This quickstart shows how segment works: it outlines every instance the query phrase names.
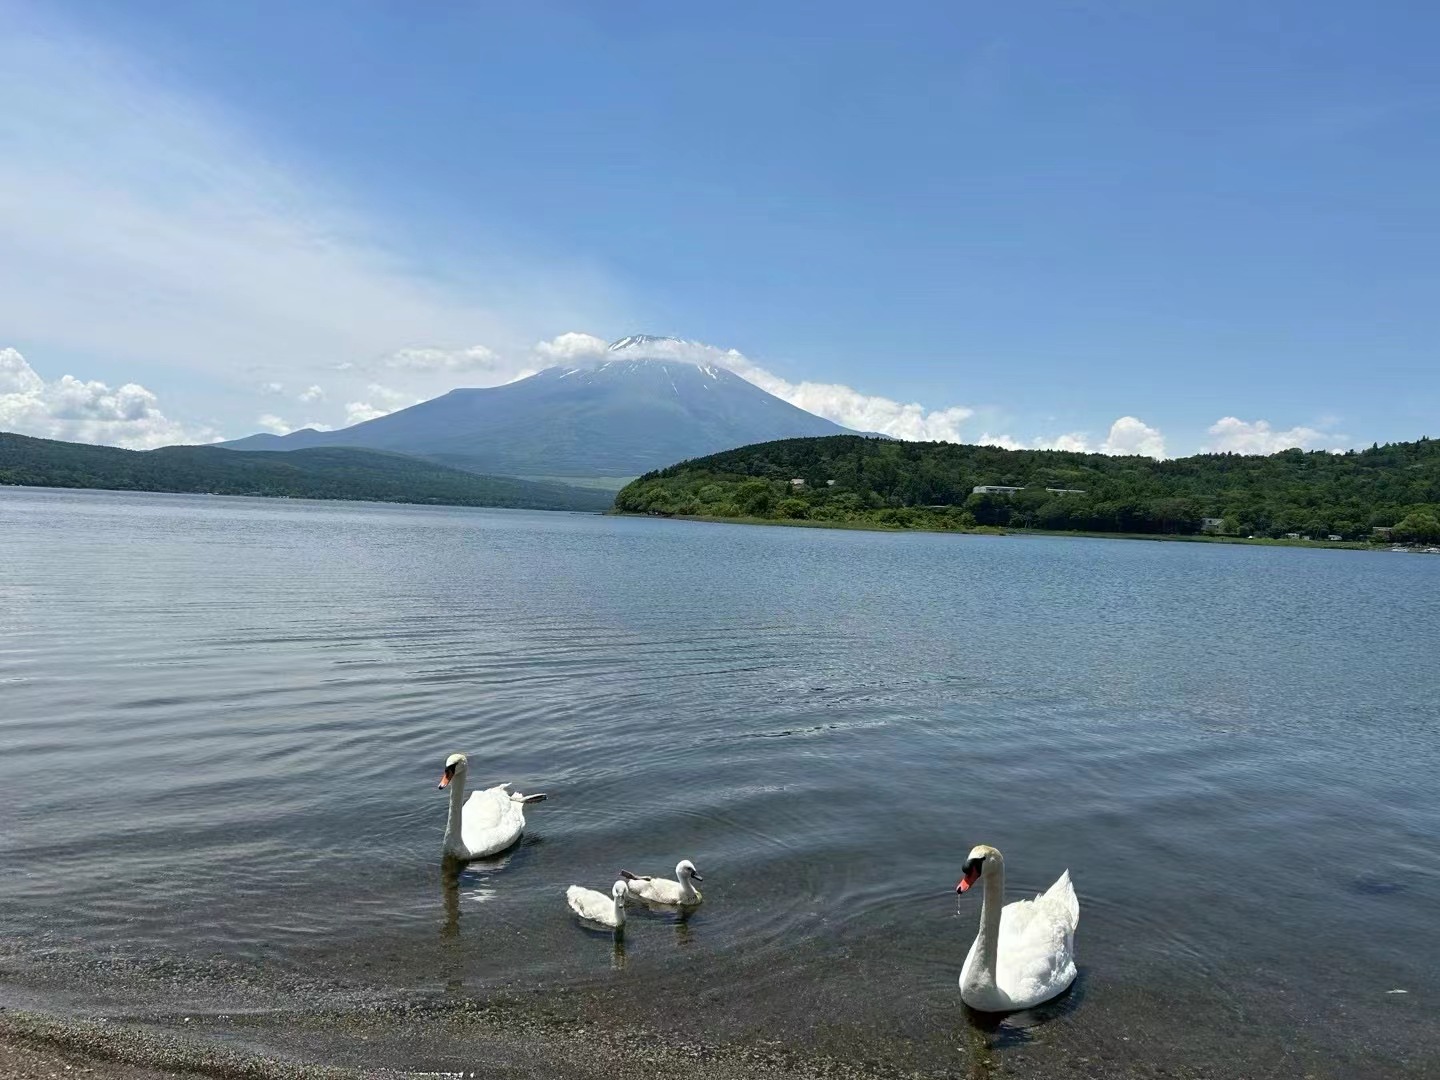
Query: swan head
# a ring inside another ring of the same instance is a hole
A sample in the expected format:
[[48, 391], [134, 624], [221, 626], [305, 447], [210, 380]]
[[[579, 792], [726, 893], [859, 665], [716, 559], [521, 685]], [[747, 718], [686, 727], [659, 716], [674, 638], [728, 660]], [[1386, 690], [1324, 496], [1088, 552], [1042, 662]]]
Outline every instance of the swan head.
[[618, 902], [622, 902], [628, 893], [628, 886], [625, 880], [617, 880], [612, 887], [612, 895]]
[[437, 787], [443, 789], [448, 787], [457, 774], [464, 774], [468, 764], [466, 756], [461, 753], [456, 753], [449, 756], [446, 760], [443, 773]]
[[962, 877], [956, 888], [956, 892], [960, 894], [966, 893], [982, 875], [987, 865], [996, 865], [1004, 862], [999, 850], [991, 846], [982, 844], [972, 848], [962, 869]]
[[675, 871], [677, 880], [683, 881], [687, 878], [697, 881], [703, 881], [703, 878], [691, 861], [687, 859], [678, 863]]

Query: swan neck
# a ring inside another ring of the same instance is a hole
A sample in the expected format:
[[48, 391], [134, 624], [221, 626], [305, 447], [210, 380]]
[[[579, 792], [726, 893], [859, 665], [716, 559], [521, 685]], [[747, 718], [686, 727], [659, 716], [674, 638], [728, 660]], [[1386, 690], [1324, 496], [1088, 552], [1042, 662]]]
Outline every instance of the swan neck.
[[461, 836], [462, 826], [462, 811], [464, 800], [466, 773], [462, 770], [457, 770], [449, 787], [449, 810], [446, 829], [447, 838], [452, 837], [457, 839]]
[[993, 856], [991, 864], [986, 867], [982, 876], [982, 902], [980, 928], [977, 937], [977, 950], [981, 973], [987, 983], [995, 985], [998, 960], [998, 944], [1001, 913], [1004, 903], [1004, 880], [1003, 861]]
[[616, 926], [624, 926], [626, 915], [626, 897], [624, 893], [614, 898]]

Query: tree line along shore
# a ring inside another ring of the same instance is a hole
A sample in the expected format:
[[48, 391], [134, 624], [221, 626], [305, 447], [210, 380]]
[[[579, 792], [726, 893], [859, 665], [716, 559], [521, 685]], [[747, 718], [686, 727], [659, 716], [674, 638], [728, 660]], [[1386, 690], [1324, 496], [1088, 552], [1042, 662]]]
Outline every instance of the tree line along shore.
[[855, 435], [785, 440], [749, 446], [682, 463], [642, 476], [618, 492], [614, 508], [621, 513], [866, 527], [955, 530], [1028, 529], [1103, 534], [1157, 535], [1354, 543], [1440, 544], [1440, 441], [1427, 438], [1344, 453], [1290, 450], [1267, 456], [1208, 454], [1170, 460], [938, 443], [913, 443]]

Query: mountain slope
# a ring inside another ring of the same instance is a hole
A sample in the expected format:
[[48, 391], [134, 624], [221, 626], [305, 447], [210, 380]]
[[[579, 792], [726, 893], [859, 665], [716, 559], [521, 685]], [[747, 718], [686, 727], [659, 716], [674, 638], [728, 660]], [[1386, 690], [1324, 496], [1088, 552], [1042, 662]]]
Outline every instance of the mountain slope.
[[610, 503], [609, 493], [500, 477], [485, 477], [401, 454], [346, 448], [314, 448], [285, 453], [236, 454], [213, 446], [181, 446], [141, 451], [40, 439], [0, 432], [0, 483], [19, 485], [315, 498], [563, 510], [604, 510]]
[[[1289, 450], [1268, 456], [1210, 454], [1171, 460], [938, 443], [914, 443], [849, 436], [781, 441], [736, 449], [648, 474], [624, 488], [616, 497], [616, 508], [628, 512], [952, 527], [991, 525], [1108, 532], [1195, 533], [1206, 527], [1243, 536], [1281, 536], [1293, 532], [1317, 537], [1370, 538], [1375, 527], [1395, 527], [1396, 539], [1440, 540], [1440, 440], [1424, 439], [1342, 454]], [[975, 486], [1003, 485], [1009, 491], [976, 493]]]
[[647, 346], [659, 340], [640, 337], [617, 342], [604, 362], [578, 367], [556, 367], [507, 385], [481, 389], [459, 389], [409, 408], [335, 432], [301, 431], [284, 436], [260, 435], [221, 445], [237, 450], [277, 450], [340, 445], [391, 450], [427, 457], [456, 467], [495, 474], [527, 476], [633, 476], [675, 461], [756, 442], [798, 436], [843, 434], [846, 429], [785, 402], [723, 368], [647, 357]]

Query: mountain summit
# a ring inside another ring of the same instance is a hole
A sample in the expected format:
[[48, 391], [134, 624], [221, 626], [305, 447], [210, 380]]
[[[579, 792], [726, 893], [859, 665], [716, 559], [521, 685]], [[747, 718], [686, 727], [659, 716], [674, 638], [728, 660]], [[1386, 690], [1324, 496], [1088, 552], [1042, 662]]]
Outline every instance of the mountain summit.
[[585, 365], [554, 367], [498, 388], [458, 389], [415, 406], [334, 432], [298, 431], [285, 436], [257, 435], [221, 445], [237, 450], [286, 450], [317, 446], [353, 446], [411, 454], [480, 473], [524, 477], [630, 477], [683, 460], [757, 442], [811, 435], [847, 434], [847, 429], [783, 401], [722, 367], [679, 358], [691, 343], [649, 335], [633, 335], [614, 342], [604, 355]]
[[681, 339], [670, 337], [645, 334], [629, 335], [611, 343], [608, 347], [607, 352], [618, 352], [628, 350], [642, 351], [648, 346], [667, 345], [673, 346], [689, 344]]

